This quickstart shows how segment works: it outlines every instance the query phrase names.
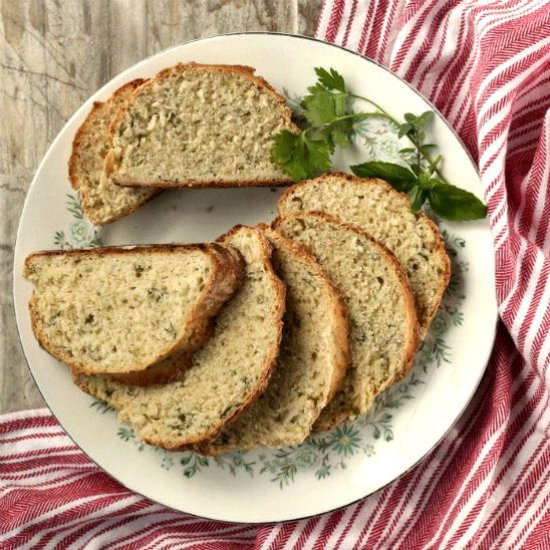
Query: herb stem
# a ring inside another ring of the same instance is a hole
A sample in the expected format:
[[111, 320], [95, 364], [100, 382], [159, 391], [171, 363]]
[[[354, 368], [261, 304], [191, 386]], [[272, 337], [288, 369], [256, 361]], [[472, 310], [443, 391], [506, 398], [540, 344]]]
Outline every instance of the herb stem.
[[[401, 123], [397, 120], [389, 113], [378, 104], [372, 100], [368, 98], [356, 94], [350, 93], [350, 97], [362, 100], [370, 104], [380, 111], [380, 115], [392, 122], [395, 126], [399, 127]], [[429, 154], [420, 150], [417, 143], [409, 136], [407, 136], [417, 150], [418, 153], [423, 157], [425, 161], [432, 165], [433, 160]], [[438, 168], [436, 168], [435, 172], [443, 182], [449, 184], [448, 180], [444, 176]]]
[[399, 126], [400, 123], [394, 118], [384, 109], [378, 104], [370, 99], [356, 94], [350, 93], [350, 97], [363, 100], [364, 101], [372, 105], [398, 126]]

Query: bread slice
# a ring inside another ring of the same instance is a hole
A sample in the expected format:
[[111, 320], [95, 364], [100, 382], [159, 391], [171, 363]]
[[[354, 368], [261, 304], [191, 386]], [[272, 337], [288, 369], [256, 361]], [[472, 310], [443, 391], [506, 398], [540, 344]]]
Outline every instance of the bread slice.
[[80, 190], [82, 206], [87, 217], [92, 223], [100, 225], [113, 222], [131, 213], [155, 195], [157, 191], [148, 189], [134, 189], [122, 188], [113, 184], [112, 180], [106, 176], [104, 169], [104, 162], [108, 149], [107, 140], [109, 123], [119, 108], [133, 91], [146, 81], [140, 79], [136, 79], [119, 88], [106, 102], [95, 102], [89, 114], [78, 130], [73, 141], [72, 152], [69, 162], [69, 178], [74, 189]]
[[277, 447], [302, 443], [309, 434], [321, 411], [340, 387], [349, 361], [347, 312], [340, 293], [308, 250], [294, 243], [275, 230], [262, 226], [264, 232], [273, 247], [273, 264], [276, 272], [286, 285], [286, 308], [281, 346], [276, 369], [266, 390], [246, 413], [241, 416], [214, 441], [199, 448], [203, 454], [214, 455], [236, 450], [243, 451], [260, 446]]
[[420, 337], [423, 338], [430, 323], [437, 311], [450, 278], [450, 263], [440, 231], [433, 221], [424, 212], [412, 213], [407, 196], [394, 190], [388, 183], [378, 179], [364, 179], [341, 173], [331, 173], [312, 180], [307, 180], [291, 187], [280, 198], [278, 204], [279, 215], [284, 216], [292, 212], [322, 211], [358, 226], [384, 245], [394, 253], [408, 277], [415, 297], [420, 329]]
[[155, 188], [184, 187], [223, 187], [273, 185], [291, 181], [270, 159], [273, 136], [283, 129], [299, 131], [291, 120], [291, 113], [284, 100], [265, 80], [254, 75], [254, 69], [242, 66], [210, 65], [187, 63], [164, 69], [138, 89], [113, 120], [110, 131], [111, 147], [107, 164], [110, 176], [117, 184], [125, 186]]
[[[190, 352], [196, 349], [207, 339], [210, 320], [241, 284], [244, 270], [242, 258], [236, 252], [218, 244], [206, 245], [160, 245], [123, 248], [111, 247], [98, 249], [40, 252], [27, 257], [24, 267], [24, 276], [35, 284], [35, 289], [29, 304], [34, 333], [43, 347], [73, 370], [78, 372], [128, 376], [142, 372], [159, 361], [177, 352]], [[154, 382], [159, 375], [166, 379], [166, 366], [143, 375], [142, 383]]]
[[413, 296], [408, 281], [399, 264], [391, 252], [355, 226], [343, 223], [324, 213], [309, 212], [291, 214], [275, 221], [275, 227], [289, 238], [309, 248], [332, 280], [340, 289], [345, 299], [350, 319], [350, 344], [351, 360], [342, 388], [322, 412], [316, 424], [318, 430], [330, 429], [345, 420], [364, 413], [369, 409], [376, 395], [405, 374], [410, 369], [417, 344], [417, 322]]
[[280, 343], [285, 302], [285, 289], [270, 265], [271, 247], [258, 228], [237, 227], [223, 237], [222, 242], [239, 250], [246, 262], [246, 276], [242, 286], [221, 311], [216, 320], [212, 336], [202, 348], [191, 357], [190, 367], [179, 375], [178, 380], [165, 384], [141, 388], [114, 382], [103, 376], [76, 375], [75, 381], [83, 390], [107, 402], [120, 411], [119, 418], [132, 424], [138, 436], [149, 443], [173, 450], [183, 449], [214, 438], [253, 403], [265, 389], [275, 366]]

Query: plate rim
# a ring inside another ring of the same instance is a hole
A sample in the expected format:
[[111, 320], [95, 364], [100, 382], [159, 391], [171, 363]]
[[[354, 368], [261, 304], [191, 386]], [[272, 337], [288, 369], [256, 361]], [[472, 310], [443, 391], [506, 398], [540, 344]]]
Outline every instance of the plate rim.
[[[376, 490], [336, 507], [332, 507], [322, 512], [283, 519], [258, 521], [250, 520], [227, 520], [186, 511], [160, 502], [154, 498], [146, 495], [124, 483], [97, 463], [95, 459], [88, 455], [76, 441], [50, 407], [32, 371], [21, 336], [20, 325], [21, 320], [15, 305], [15, 279], [21, 275], [16, 271], [16, 259], [18, 244], [22, 230], [22, 219], [31, 190], [36, 185], [36, 178], [57, 143], [61, 139], [64, 130], [78, 115], [82, 107], [111, 83], [119, 75], [165, 52], [196, 42], [231, 36], [247, 36], [256, 35], [281, 36], [301, 40], [307, 40], [339, 49], [377, 66], [403, 83], [417, 96], [428, 104], [452, 133], [460, 146], [469, 159], [481, 183], [481, 179], [478, 166], [470, 152], [466, 147], [459, 135], [447, 119], [433, 103], [407, 81], [377, 61], [343, 46], [302, 34], [276, 31], [234, 31], [234, 32], [206, 35], [173, 45], [153, 53], [133, 63], [112, 77], [86, 99], [66, 121], [48, 147], [36, 169], [26, 194], [18, 223], [14, 245], [14, 259], [12, 273], [12, 297], [18, 338], [26, 365], [36, 387], [50, 412], [76, 447], [105, 474], [114, 479], [129, 491], [168, 509], [195, 517], [216, 521], [221, 523], [234, 524], [264, 525], [282, 522], [303, 520], [344, 509], [380, 492], [419, 466], [448, 436], [475, 398], [486, 374], [489, 361], [492, 355], [497, 335], [500, 318], [496, 299], [494, 303], [494, 321], [492, 325], [491, 342], [486, 355], [483, 359], [484, 366], [480, 373], [470, 396], [451, 423], [445, 433], [423, 454], [412, 465]], [[491, 230], [486, 220], [489, 235]]]

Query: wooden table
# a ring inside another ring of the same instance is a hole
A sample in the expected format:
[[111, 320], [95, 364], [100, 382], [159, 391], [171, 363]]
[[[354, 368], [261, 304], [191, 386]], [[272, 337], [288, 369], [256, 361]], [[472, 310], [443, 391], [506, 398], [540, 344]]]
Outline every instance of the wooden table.
[[0, 413], [43, 406], [43, 402], [26, 366], [18, 338], [13, 308], [12, 289], [12, 274], [15, 234], [26, 193], [38, 165], [48, 146], [72, 114], [92, 93], [122, 70], [143, 58], [165, 48], [197, 37], [236, 31], [264, 30], [313, 35], [322, 0], [86, 0], [0, 0], [0, 270]]

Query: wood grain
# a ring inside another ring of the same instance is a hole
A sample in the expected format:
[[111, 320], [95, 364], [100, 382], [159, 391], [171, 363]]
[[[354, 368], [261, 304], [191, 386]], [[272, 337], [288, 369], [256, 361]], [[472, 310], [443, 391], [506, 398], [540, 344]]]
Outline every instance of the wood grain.
[[145, 57], [165, 48], [198, 37], [235, 31], [262, 30], [307, 34], [313, 34], [322, 0], [189, 0], [0, 0], [0, 384], [0, 413], [43, 406], [43, 402], [30, 376], [21, 351], [13, 312], [12, 283], [13, 250], [17, 225], [27, 190], [36, 169], [48, 146], [75, 110], [98, 88], [125, 68]]

